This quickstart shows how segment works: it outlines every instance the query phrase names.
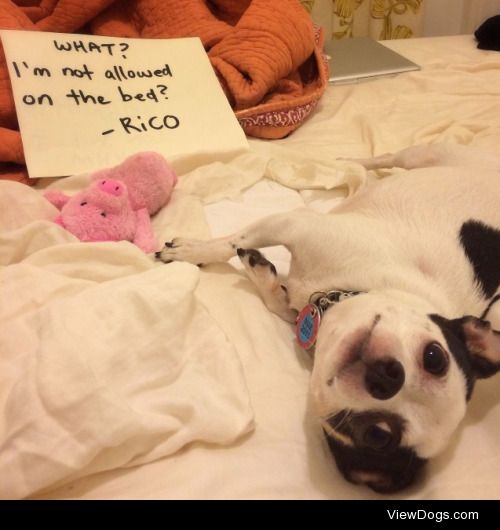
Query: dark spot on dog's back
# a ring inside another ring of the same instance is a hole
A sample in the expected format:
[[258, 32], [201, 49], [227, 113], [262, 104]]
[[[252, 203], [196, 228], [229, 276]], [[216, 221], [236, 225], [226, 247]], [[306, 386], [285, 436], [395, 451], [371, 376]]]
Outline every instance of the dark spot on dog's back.
[[460, 230], [460, 242], [473, 268], [476, 281], [480, 286], [486, 298], [490, 298], [494, 295], [500, 284], [500, 231], [481, 222], [473, 220], [469, 220], [463, 224]]

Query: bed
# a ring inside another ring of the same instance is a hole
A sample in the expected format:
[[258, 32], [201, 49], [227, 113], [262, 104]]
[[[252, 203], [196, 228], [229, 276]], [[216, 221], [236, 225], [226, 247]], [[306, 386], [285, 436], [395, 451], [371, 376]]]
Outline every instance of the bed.
[[[0, 182], [0, 257], [2, 279], [0, 305], [0, 403], [3, 409], [0, 445], [0, 497], [43, 499], [379, 499], [381, 495], [344, 481], [334, 464], [307, 398], [311, 358], [294, 343], [293, 328], [266, 310], [237, 260], [200, 268], [182, 263], [163, 265], [128, 243], [81, 243], [50, 221], [54, 212], [41, 195], [46, 186], [74, 193], [86, 184], [86, 174], [59, 180], [43, 180], [35, 189], [5, 181]], [[152, 224], [160, 242], [176, 236], [203, 238], [227, 234], [269, 213], [304, 207], [326, 212], [372, 179], [385, 177], [390, 171], [370, 172], [339, 157], [363, 157], [403, 148], [411, 144], [445, 142], [473, 145], [500, 154], [500, 53], [476, 49], [473, 36], [460, 36], [387, 41], [383, 44], [421, 65], [423, 70], [359, 84], [329, 87], [312, 114], [300, 128], [283, 140], [249, 140], [250, 150], [225, 163], [214, 162], [182, 175], [170, 204], [156, 215]], [[423, 477], [414, 486], [388, 498], [405, 499], [500, 499], [500, 409], [497, 378], [478, 383], [465, 420], [447, 450], [429, 464]], [[290, 257], [278, 246], [264, 253], [284, 275]]]

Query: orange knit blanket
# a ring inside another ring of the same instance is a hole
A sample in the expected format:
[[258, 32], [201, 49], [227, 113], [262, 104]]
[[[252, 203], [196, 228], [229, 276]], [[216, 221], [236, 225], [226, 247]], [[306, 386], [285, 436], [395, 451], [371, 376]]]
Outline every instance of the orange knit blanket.
[[[310, 112], [326, 87], [326, 73], [321, 59], [320, 42], [315, 37], [310, 17], [297, 0], [182, 0], [85, 0], [19, 0], [15, 2], [0, 0], [0, 28], [48, 31], [68, 33], [90, 33], [103, 36], [157, 38], [199, 36], [202, 41], [223, 88], [246, 134], [266, 138], [281, 138], [298, 127]], [[3, 51], [0, 47], [0, 177], [28, 182], [22, 145]]]

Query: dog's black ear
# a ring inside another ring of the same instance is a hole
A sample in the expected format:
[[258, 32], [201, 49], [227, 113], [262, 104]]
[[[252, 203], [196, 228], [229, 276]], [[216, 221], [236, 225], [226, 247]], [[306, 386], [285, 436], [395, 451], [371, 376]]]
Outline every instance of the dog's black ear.
[[473, 380], [477, 378], [487, 378], [497, 373], [500, 369], [500, 332], [492, 329], [490, 322], [473, 316], [465, 316], [461, 318], [450, 320], [438, 315], [431, 315], [431, 319], [440, 327], [447, 341], [451, 352], [467, 377], [470, 386], [469, 390], [472, 391]]
[[481, 378], [487, 378], [497, 373], [500, 369], [500, 332], [492, 329], [489, 321], [470, 316], [461, 318], [463, 331], [467, 348], [471, 355], [471, 361], [476, 377]]

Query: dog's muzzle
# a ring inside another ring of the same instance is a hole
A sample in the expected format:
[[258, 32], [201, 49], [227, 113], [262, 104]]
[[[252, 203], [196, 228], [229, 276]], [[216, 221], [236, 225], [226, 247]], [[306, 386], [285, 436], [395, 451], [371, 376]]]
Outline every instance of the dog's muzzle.
[[404, 429], [404, 422], [400, 416], [383, 410], [379, 411], [353, 412], [349, 410], [343, 410], [327, 420], [327, 425], [323, 427], [330, 450], [340, 471], [348, 481], [358, 484], [365, 484], [379, 493], [392, 493], [400, 490], [408, 486], [414, 481], [426, 461], [420, 458], [412, 448], [400, 446]]
[[367, 390], [372, 397], [379, 400], [386, 400], [391, 398], [397, 394], [404, 384], [405, 376], [404, 368], [400, 362], [391, 358], [384, 360], [379, 360], [366, 365], [366, 370], [364, 378], [364, 383]]

